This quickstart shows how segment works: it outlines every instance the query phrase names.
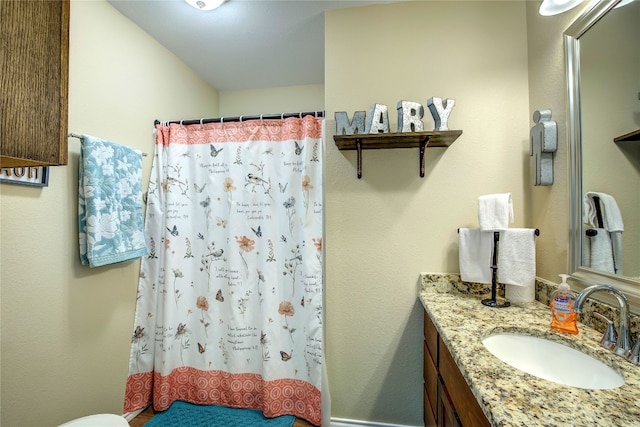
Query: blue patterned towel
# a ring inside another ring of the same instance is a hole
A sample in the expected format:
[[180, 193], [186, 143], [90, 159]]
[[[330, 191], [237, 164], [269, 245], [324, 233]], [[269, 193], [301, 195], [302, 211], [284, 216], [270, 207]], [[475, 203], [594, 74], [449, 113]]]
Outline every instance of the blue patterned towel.
[[140, 257], [148, 253], [144, 236], [142, 196], [142, 152], [88, 135], [83, 135], [81, 146], [79, 173], [79, 202], [78, 206], [80, 257], [83, 265], [94, 267], [126, 261]]
[[145, 427], [180, 427], [184, 426], [195, 427], [292, 427], [296, 417], [289, 415], [285, 415], [273, 418], [265, 418], [261, 411], [253, 409], [243, 409], [214, 405], [198, 405], [189, 403], [182, 401], [174, 401], [166, 411], [157, 413], [150, 421], [145, 424]]

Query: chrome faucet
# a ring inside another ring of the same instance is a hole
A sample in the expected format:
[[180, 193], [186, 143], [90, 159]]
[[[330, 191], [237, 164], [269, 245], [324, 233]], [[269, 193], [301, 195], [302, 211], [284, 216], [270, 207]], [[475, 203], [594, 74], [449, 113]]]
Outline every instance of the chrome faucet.
[[609, 285], [603, 284], [598, 285], [593, 285], [586, 288], [580, 293], [576, 301], [574, 311], [581, 315], [581, 310], [585, 300], [594, 292], [603, 291], [612, 294], [617, 300], [620, 307], [620, 325], [616, 344], [613, 350], [614, 353], [628, 359], [631, 355], [632, 347], [629, 326], [629, 305], [626, 296], [619, 290]]

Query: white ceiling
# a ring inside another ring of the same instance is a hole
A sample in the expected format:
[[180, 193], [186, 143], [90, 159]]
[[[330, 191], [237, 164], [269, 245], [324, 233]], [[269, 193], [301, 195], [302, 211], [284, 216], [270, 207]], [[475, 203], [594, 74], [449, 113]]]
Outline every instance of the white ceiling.
[[292, 0], [286, 1], [264, 0], [229, 0], [218, 9], [211, 11], [198, 11], [182, 0], [107, 0], [113, 6], [173, 53], [205, 80], [221, 92], [275, 87], [324, 83], [324, 10], [393, 2], [401, 0], [366, 1], [362, 0]]

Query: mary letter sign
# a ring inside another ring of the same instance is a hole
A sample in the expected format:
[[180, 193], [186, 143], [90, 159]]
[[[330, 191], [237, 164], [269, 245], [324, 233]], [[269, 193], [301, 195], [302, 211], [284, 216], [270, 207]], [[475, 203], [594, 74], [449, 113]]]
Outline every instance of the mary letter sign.
[[[335, 112], [336, 126], [336, 134], [343, 135], [389, 133], [390, 129], [388, 111], [388, 107], [383, 104], [373, 104], [369, 111], [369, 116], [367, 120], [365, 111], [356, 111], [350, 121], [346, 112]], [[416, 102], [402, 100], [397, 103], [398, 121], [397, 132], [424, 132], [424, 124], [422, 120], [424, 113], [424, 107]], [[432, 97], [428, 99], [427, 106], [435, 122], [434, 131], [448, 131], [448, 120], [456, 100]]]

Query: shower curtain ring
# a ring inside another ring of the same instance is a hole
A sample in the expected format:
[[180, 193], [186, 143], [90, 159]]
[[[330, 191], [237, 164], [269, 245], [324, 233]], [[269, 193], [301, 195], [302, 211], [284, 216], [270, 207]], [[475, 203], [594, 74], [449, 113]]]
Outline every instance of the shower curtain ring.
[[205, 119], [201, 118], [200, 120], [200, 124], [202, 128], [203, 126], [203, 120]]
[[263, 123], [263, 113], [262, 115], [261, 113], [260, 118], [261, 126]]
[[243, 118], [242, 114], [239, 119], [239, 122], [242, 123], [243, 119]]
[[183, 126], [183, 120], [181, 120], [180, 123], [181, 126]]
[[302, 116], [302, 112], [299, 112], [299, 117], [301, 120]]

